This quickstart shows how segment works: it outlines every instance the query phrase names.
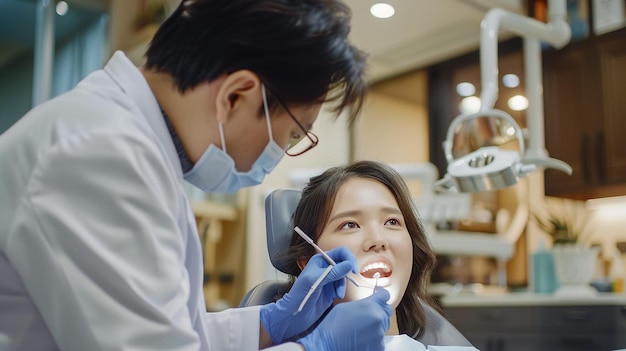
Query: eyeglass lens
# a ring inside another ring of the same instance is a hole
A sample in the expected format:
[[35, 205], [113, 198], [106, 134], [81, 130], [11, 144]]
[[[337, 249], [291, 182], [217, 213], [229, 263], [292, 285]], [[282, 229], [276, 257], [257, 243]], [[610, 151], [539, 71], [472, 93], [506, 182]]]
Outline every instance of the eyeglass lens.
[[311, 132], [307, 132], [305, 136], [303, 136], [298, 139], [291, 139], [286, 150], [287, 154], [294, 156], [299, 155], [311, 149], [317, 144], [318, 140], [317, 136]]

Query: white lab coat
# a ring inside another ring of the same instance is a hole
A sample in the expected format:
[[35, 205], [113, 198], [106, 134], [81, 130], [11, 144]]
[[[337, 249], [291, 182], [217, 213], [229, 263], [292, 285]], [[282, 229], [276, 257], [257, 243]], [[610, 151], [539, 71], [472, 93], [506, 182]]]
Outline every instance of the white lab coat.
[[412, 338], [405, 334], [400, 334], [402, 335], [385, 336], [384, 341], [385, 346], [384, 350], [387, 351], [480, 351], [472, 346], [440, 346], [426, 345]]
[[122, 53], [118, 51], [102, 70], [92, 73], [73, 90], [32, 110], [13, 127], [0, 136], [0, 333], [9, 336], [11, 350], [27, 351], [172, 350], [258, 350], [259, 308], [233, 309], [218, 313], [206, 313], [202, 289], [203, 278], [201, 249], [192, 212], [184, 192], [181, 166], [156, 100], [140, 72]]

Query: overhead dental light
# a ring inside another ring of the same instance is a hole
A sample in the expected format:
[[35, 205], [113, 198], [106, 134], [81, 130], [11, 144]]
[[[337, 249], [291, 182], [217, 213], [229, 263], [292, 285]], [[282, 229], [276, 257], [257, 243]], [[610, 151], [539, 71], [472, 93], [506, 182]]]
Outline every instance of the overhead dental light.
[[[504, 111], [493, 109], [487, 111], [461, 115], [454, 119], [448, 128], [447, 137], [443, 144], [445, 154], [448, 165], [446, 175], [436, 183], [437, 189], [441, 190], [459, 192], [479, 192], [496, 190], [516, 184], [518, 180], [524, 177], [540, 168], [552, 168], [571, 174], [572, 168], [563, 161], [547, 157], [539, 158], [532, 158], [526, 157], [523, 133], [521, 129], [514, 119]], [[478, 149], [455, 158], [453, 149], [458, 148], [460, 144], [470, 144], [478, 147]], [[506, 144], [516, 139], [518, 150], [508, 150], [499, 146]]]
[[[447, 171], [443, 178], [436, 182], [436, 189], [459, 192], [477, 192], [497, 190], [516, 184], [520, 179], [539, 169], [552, 168], [571, 174], [573, 169], [565, 162], [549, 157], [545, 147], [541, 61], [541, 40], [557, 48], [561, 48], [569, 42], [571, 35], [570, 27], [566, 20], [566, 0], [548, 0], [549, 21], [546, 23], [497, 8], [488, 11], [481, 24], [480, 53], [481, 84], [480, 107], [476, 113], [466, 112], [455, 118], [450, 125], [444, 145], [444, 150], [448, 164]], [[528, 148], [526, 148], [522, 131], [516, 121], [506, 112], [493, 109], [498, 93], [498, 61], [497, 57], [498, 33], [502, 26], [524, 38], [524, 60], [528, 102], [527, 119]], [[518, 150], [506, 150], [500, 146], [517, 138]]]

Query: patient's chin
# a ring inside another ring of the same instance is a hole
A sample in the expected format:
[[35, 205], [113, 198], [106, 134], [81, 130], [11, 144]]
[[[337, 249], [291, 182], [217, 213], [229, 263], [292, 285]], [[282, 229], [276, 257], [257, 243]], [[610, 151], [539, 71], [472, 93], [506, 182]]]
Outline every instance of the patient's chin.
[[[337, 300], [336, 303], [351, 301], [359, 300], [367, 297], [372, 295], [373, 291], [372, 287], [357, 287], [351, 284], [348, 284], [346, 292], [344, 299]], [[390, 294], [390, 298], [388, 302], [395, 309], [399, 304], [402, 298], [402, 294], [400, 294], [397, 287], [392, 284], [391, 285], [384, 287]]]
[[390, 298], [388, 302], [394, 309], [398, 306], [402, 298], [402, 294], [399, 292], [397, 287], [392, 285], [385, 288], [390, 292]]

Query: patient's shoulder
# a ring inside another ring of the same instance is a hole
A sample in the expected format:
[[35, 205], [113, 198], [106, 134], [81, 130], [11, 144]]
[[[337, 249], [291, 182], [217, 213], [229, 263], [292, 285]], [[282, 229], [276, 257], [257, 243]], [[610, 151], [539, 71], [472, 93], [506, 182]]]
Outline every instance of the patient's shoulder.
[[405, 334], [400, 335], [385, 336], [385, 351], [394, 351], [398, 350], [407, 351], [427, 351], [426, 346], [420, 342], [412, 338]]

